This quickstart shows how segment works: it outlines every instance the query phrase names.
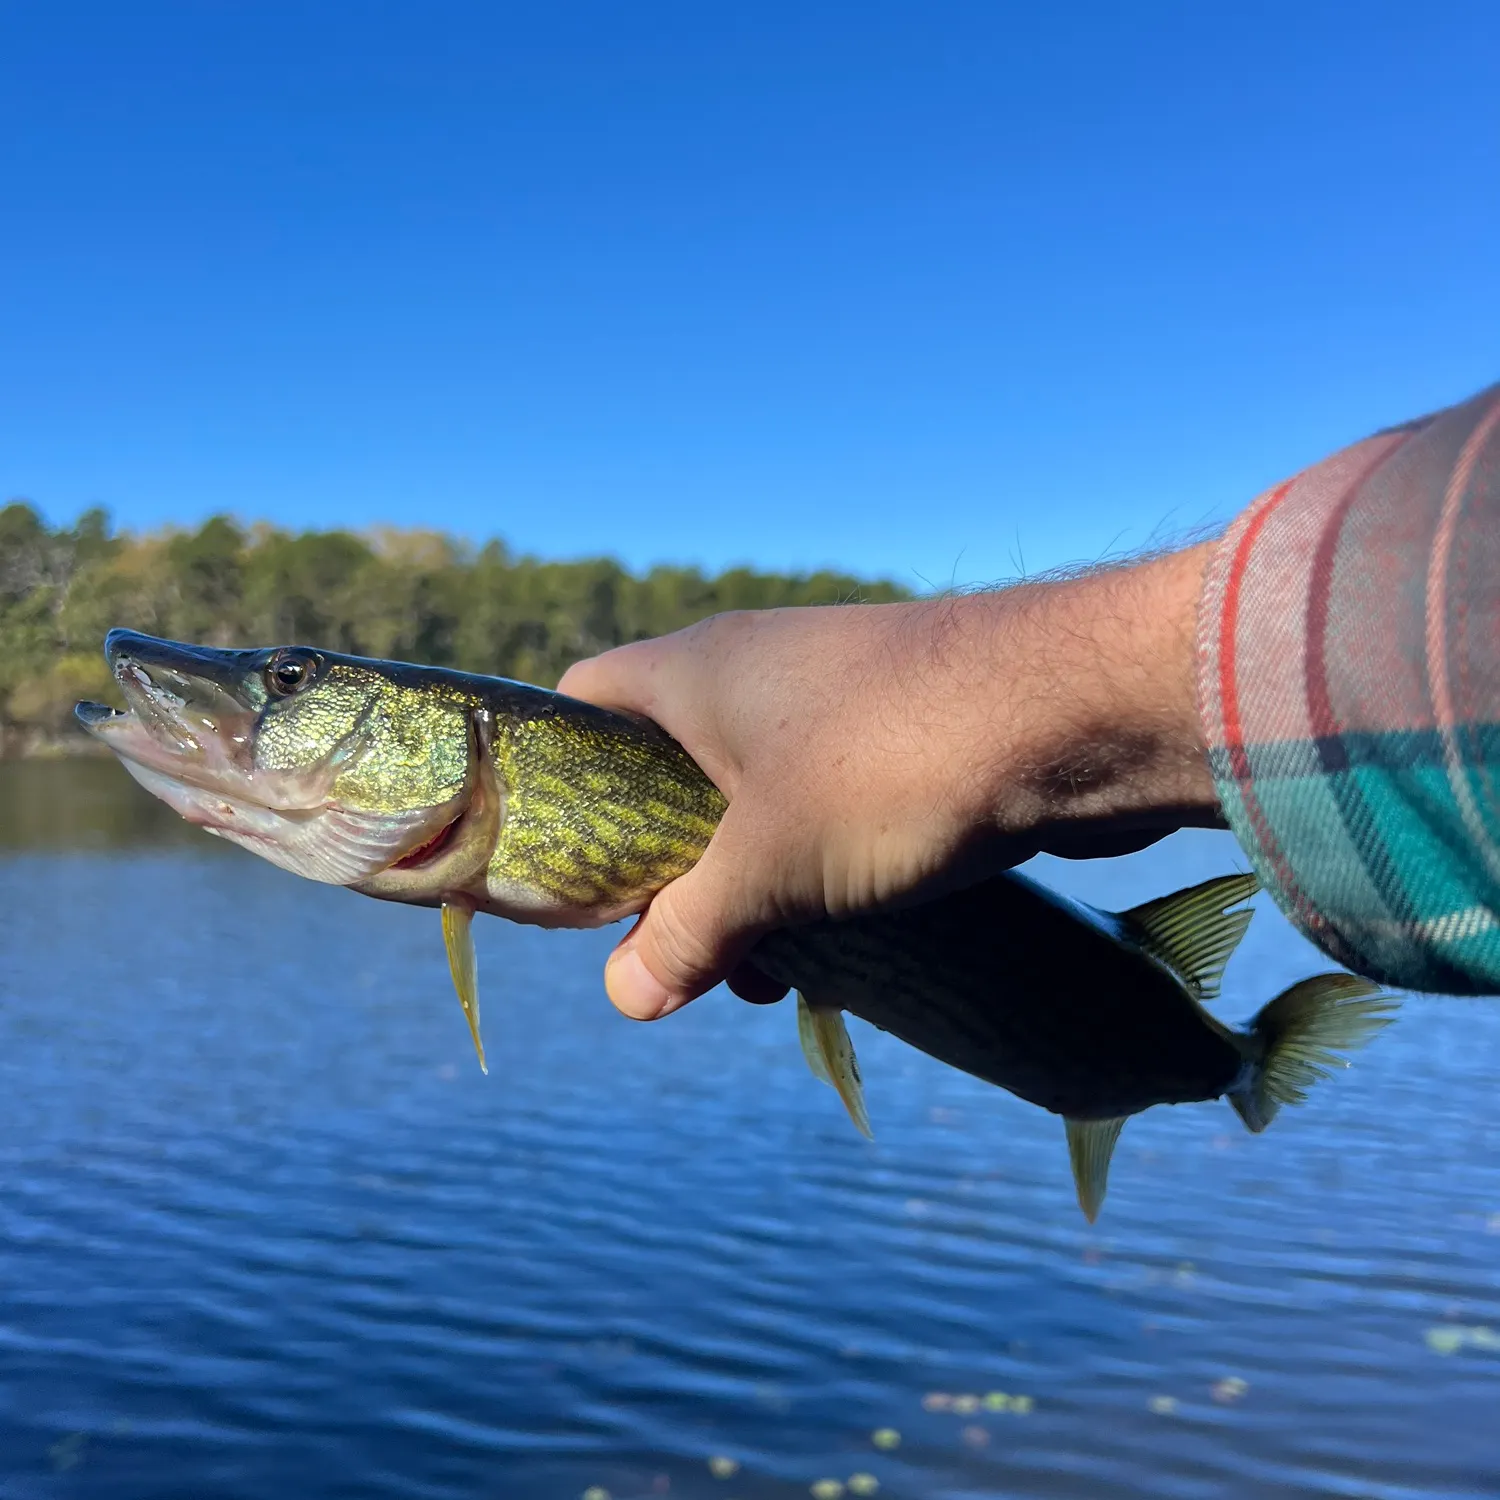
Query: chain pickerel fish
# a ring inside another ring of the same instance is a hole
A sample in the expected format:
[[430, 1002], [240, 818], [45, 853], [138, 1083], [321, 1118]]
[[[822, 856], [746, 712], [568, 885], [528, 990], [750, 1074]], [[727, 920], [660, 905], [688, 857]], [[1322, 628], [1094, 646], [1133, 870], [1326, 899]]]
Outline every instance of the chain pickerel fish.
[[[701, 856], [727, 803], [678, 743], [654, 725], [510, 680], [293, 647], [244, 650], [205, 649], [117, 629], [107, 637], [106, 656], [129, 709], [82, 702], [76, 715], [145, 788], [192, 822], [299, 875], [384, 899], [440, 908], [449, 965], [482, 1068], [485, 1064], [471, 923], [476, 911], [549, 927], [595, 927], [633, 914]], [[1341, 972], [1304, 980], [1269, 1002], [1243, 1032], [1224, 1026], [1203, 1008], [1250, 919], [1255, 877], [1232, 874], [1117, 914], [1096, 911], [1010, 873], [923, 905], [773, 932], [751, 955], [759, 968], [797, 990], [798, 1031], [812, 1071], [836, 1089], [858, 1128], [870, 1134], [858, 1067], [842, 1014], [847, 1010], [941, 1060], [1063, 1116], [1080, 1205], [1092, 1222], [1103, 1200], [1110, 1157], [1125, 1119], [1154, 1105], [1226, 1098], [1255, 1132], [1388, 1021], [1395, 1004], [1366, 981]]]

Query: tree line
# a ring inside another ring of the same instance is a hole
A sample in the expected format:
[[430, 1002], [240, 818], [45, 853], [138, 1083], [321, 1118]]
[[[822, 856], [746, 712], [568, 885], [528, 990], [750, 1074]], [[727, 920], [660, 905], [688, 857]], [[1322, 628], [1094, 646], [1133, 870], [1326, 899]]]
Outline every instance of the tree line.
[[717, 611], [850, 601], [885, 602], [910, 596], [890, 581], [865, 581], [836, 572], [786, 575], [736, 568], [711, 576], [693, 568], [660, 566], [638, 576], [608, 558], [556, 563], [514, 554], [498, 539], [476, 547], [435, 531], [289, 532], [261, 522], [247, 526], [216, 516], [197, 528], [137, 534], [115, 532], [103, 510], [89, 510], [70, 527], [50, 528], [31, 506], [16, 501], [0, 510], [0, 744], [12, 753], [65, 742], [72, 729], [71, 707], [80, 696], [119, 702], [100, 654], [104, 633], [116, 625], [201, 644], [237, 646], [299, 642], [345, 652], [451, 666], [552, 686], [572, 661], [618, 644], [666, 633]]

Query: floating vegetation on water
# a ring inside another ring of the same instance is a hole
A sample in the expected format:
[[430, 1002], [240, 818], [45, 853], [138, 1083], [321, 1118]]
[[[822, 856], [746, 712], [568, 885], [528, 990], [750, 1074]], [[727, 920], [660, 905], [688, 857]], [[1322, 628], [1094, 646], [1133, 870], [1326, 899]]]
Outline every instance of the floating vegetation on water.
[[1034, 1408], [1034, 1398], [1027, 1395], [1013, 1395], [1000, 1391], [990, 1391], [982, 1397], [974, 1394], [953, 1394], [942, 1392], [928, 1392], [922, 1399], [923, 1408], [930, 1412], [951, 1411], [960, 1415], [972, 1415], [983, 1409], [993, 1412], [1008, 1412], [1019, 1415], [1029, 1414]]
[[1220, 1379], [1211, 1386], [1210, 1391], [1213, 1400], [1221, 1404], [1232, 1404], [1242, 1398], [1249, 1389], [1248, 1382], [1238, 1377], [1231, 1376]]
[[739, 1471], [740, 1463], [732, 1457], [717, 1455], [709, 1458], [708, 1465], [711, 1474], [716, 1478], [727, 1479], [733, 1476]]
[[877, 1494], [880, 1488], [878, 1478], [866, 1472], [859, 1472], [850, 1476], [847, 1483], [834, 1478], [819, 1479], [809, 1487], [814, 1500], [837, 1500], [846, 1493], [857, 1496], [871, 1496]]
[[1163, 1394], [1151, 1396], [1147, 1403], [1148, 1408], [1153, 1414], [1165, 1416], [1175, 1414], [1179, 1403], [1175, 1397]]
[[993, 1391], [986, 1394], [983, 1400], [984, 1409], [995, 1412], [1009, 1412], [1019, 1415], [1025, 1415], [1034, 1409], [1034, 1399], [1027, 1395], [1012, 1395], [999, 1391]]
[[88, 1441], [88, 1434], [81, 1430], [68, 1435], [54, 1443], [48, 1450], [54, 1471], [64, 1472], [82, 1461], [85, 1447]]
[[875, 1430], [871, 1435], [871, 1442], [875, 1448], [885, 1451], [895, 1450], [900, 1444], [901, 1436], [898, 1430], [888, 1427], [884, 1427]]
[[1465, 1347], [1493, 1352], [1500, 1351], [1500, 1333], [1486, 1326], [1436, 1325], [1426, 1330], [1425, 1341], [1430, 1350], [1441, 1355], [1453, 1355]]

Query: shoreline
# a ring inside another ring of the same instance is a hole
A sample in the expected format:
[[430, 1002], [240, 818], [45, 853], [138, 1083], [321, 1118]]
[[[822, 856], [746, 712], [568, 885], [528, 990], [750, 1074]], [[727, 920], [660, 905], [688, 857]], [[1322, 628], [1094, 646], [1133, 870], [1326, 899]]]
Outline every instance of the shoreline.
[[107, 758], [110, 754], [106, 747], [78, 731], [56, 734], [38, 730], [5, 725], [0, 727], [0, 763], [28, 761]]

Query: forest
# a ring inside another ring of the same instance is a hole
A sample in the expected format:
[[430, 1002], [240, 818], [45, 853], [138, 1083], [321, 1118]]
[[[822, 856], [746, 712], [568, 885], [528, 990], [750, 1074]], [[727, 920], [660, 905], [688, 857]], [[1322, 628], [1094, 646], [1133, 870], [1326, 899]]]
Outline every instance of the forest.
[[196, 529], [170, 529], [140, 535], [115, 531], [103, 510], [89, 510], [70, 527], [50, 528], [32, 506], [15, 501], [0, 510], [0, 754], [53, 753], [91, 743], [72, 729], [71, 705], [81, 696], [119, 703], [100, 651], [106, 630], [117, 625], [195, 643], [238, 646], [299, 643], [352, 653], [459, 667], [551, 686], [572, 661], [614, 645], [662, 634], [721, 610], [904, 599], [909, 592], [890, 581], [864, 581], [832, 571], [787, 576], [736, 567], [712, 577], [690, 567], [660, 566], [636, 576], [608, 558], [551, 562], [513, 554], [499, 539], [475, 546], [434, 531], [285, 531], [263, 523], [244, 525], [216, 516]]

